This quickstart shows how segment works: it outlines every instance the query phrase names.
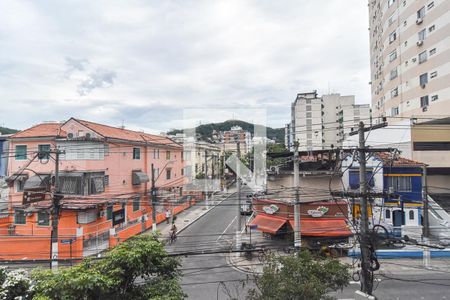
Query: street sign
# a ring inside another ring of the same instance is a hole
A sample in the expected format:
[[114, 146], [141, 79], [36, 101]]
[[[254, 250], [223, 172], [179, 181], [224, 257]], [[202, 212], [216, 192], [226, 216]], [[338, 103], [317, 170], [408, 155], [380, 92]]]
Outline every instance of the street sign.
[[258, 227], [258, 225], [256, 224], [251, 224], [249, 225], [248, 225], [250, 229], [257, 229]]
[[61, 244], [70, 244], [74, 242], [75, 240], [76, 242], [76, 238], [72, 238], [74, 239], [63, 239], [61, 240]]
[[23, 205], [25, 205], [38, 202], [43, 201], [45, 200], [46, 190], [45, 186], [44, 188], [40, 188], [25, 190], [23, 193]]
[[112, 225], [114, 226], [118, 224], [124, 223], [125, 219], [125, 210], [123, 209], [119, 209], [121, 210], [114, 211], [112, 215]]

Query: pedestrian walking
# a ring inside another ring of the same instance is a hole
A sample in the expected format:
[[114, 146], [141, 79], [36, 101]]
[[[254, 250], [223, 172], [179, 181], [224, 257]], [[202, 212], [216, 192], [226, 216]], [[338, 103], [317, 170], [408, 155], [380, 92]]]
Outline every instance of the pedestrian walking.
[[170, 219], [171, 213], [169, 209], [166, 209], [165, 213], [166, 221], [167, 224], [170, 224]]

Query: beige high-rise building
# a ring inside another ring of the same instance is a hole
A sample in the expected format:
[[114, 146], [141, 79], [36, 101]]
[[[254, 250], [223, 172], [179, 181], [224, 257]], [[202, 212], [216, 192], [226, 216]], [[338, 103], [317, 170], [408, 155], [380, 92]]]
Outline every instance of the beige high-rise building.
[[450, 110], [450, 0], [369, 0], [371, 73], [372, 108], [374, 117], [386, 116], [391, 124], [406, 118], [422, 116], [430, 117], [449, 116]]

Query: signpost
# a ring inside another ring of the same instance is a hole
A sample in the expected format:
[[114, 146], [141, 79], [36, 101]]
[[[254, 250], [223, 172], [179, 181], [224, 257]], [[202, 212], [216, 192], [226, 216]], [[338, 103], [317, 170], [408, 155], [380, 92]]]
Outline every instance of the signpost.
[[69, 239], [61, 239], [61, 244], [70, 244], [70, 263], [71, 267], [73, 265], [72, 260], [72, 244], [75, 240], [76, 242], [76, 238], [73, 238]]
[[250, 246], [252, 243], [251, 238], [251, 234], [253, 229], [257, 229], [258, 225], [257, 227], [257, 224], [252, 224], [248, 225], [248, 226], [250, 230]]
[[25, 205], [42, 201], [46, 200], [45, 199], [46, 194], [46, 190], [45, 186], [44, 188], [39, 187], [41, 188], [29, 189], [25, 190], [23, 193], [23, 200], [22, 204]]

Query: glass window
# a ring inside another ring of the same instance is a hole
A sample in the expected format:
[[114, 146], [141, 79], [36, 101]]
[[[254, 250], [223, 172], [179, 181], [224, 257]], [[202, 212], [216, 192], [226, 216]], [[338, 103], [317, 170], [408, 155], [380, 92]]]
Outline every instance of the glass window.
[[88, 193], [89, 195], [98, 194], [104, 192], [104, 189], [105, 179], [103, 175], [99, 176], [94, 175], [89, 178], [89, 189]]
[[419, 32], [418, 33], [418, 40], [420, 41], [424, 41], [426, 37], [426, 29], [424, 29]]
[[27, 158], [27, 145], [16, 145], [15, 150], [15, 160], [26, 160]]
[[409, 212], [409, 220], [414, 220], [414, 212], [415, 211], [411, 210]]
[[391, 188], [396, 192], [409, 192], [412, 190], [411, 181], [411, 177], [409, 176], [390, 176], [389, 179], [389, 188]]
[[392, 108], [391, 109], [391, 115], [393, 116], [397, 116], [399, 113], [399, 107], [394, 107]]
[[385, 217], [386, 219], [390, 219], [391, 217], [391, 211], [387, 209], [386, 209], [385, 213]]
[[421, 74], [419, 78], [420, 84], [421, 86], [425, 86], [428, 82], [428, 73], [423, 73], [425, 74]]
[[435, 25], [431, 25], [433, 26], [430, 26], [428, 30], [429, 30], [430, 33], [435, 30]]
[[392, 51], [389, 55], [389, 61], [391, 62], [397, 58], [397, 51], [396, 50]]
[[389, 43], [391, 43], [395, 41], [396, 39], [396, 31], [392, 32], [389, 36]]
[[106, 220], [110, 220], [112, 219], [113, 207], [114, 206], [111, 205], [107, 206], [106, 213]]
[[419, 64], [423, 63], [427, 61], [427, 51], [424, 51], [420, 53], [419, 56]]
[[26, 215], [24, 211], [22, 210], [15, 210], [14, 219], [14, 223], [17, 224], [26, 224]]
[[392, 80], [396, 78], [398, 74], [397, 69], [396, 67], [395, 69], [391, 70], [390, 73], [390, 80]]
[[38, 145], [38, 159], [44, 160], [48, 160], [50, 156], [50, 152], [49, 154], [50, 149], [50, 145], [48, 144], [44, 144], [42, 145]]
[[388, 0], [388, 7], [391, 7], [395, 2], [395, 0]]
[[140, 158], [140, 148], [136, 147], [134, 148], [133, 149], [133, 159], [139, 160]]
[[[351, 189], [358, 189], [360, 186], [359, 175], [359, 171], [357, 170], [350, 170], [349, 173], [349, 184]], [[370, 180], [368, 186], [370, 187], [374, 187], [375, 185], [374, 179], [372, 175], [372, 171], [367, 171], [366, 174], [366, 180]]]
[[169, 160], [171, 157], [171, 152], [170, 151], [166, 151], [166, 160]]
[[166, 172], [166, 178], [167, 180], [171, 179], [171, 169], [167, 169]]
[[425, 7], [423, 7], [417, 11], [417, 19], [419, 19], [424, 18], [425, 14]]
[[429, 105], [429, 100], [428, 96], [429, 95], [420, 97], [420, 101], [421, 107], [425, 107]]
[[135, 211], [139, 210], [140, 206], [140, 197], [134, 197], [133, 200], [133, 211]]
[[436, 53], [436, 48], [434, 48], [429, 51], [430, 56]]
[[398, 96], [398, 87], [397, 87], [392, 90], [391, 91], [391, 96], [392, 98]]
[[50, 220], [49, 213], [47, 212], [38, 212], [37, 217], [38, 215], [38, 225], [45, 226], [49, 226], [50, 224]]

